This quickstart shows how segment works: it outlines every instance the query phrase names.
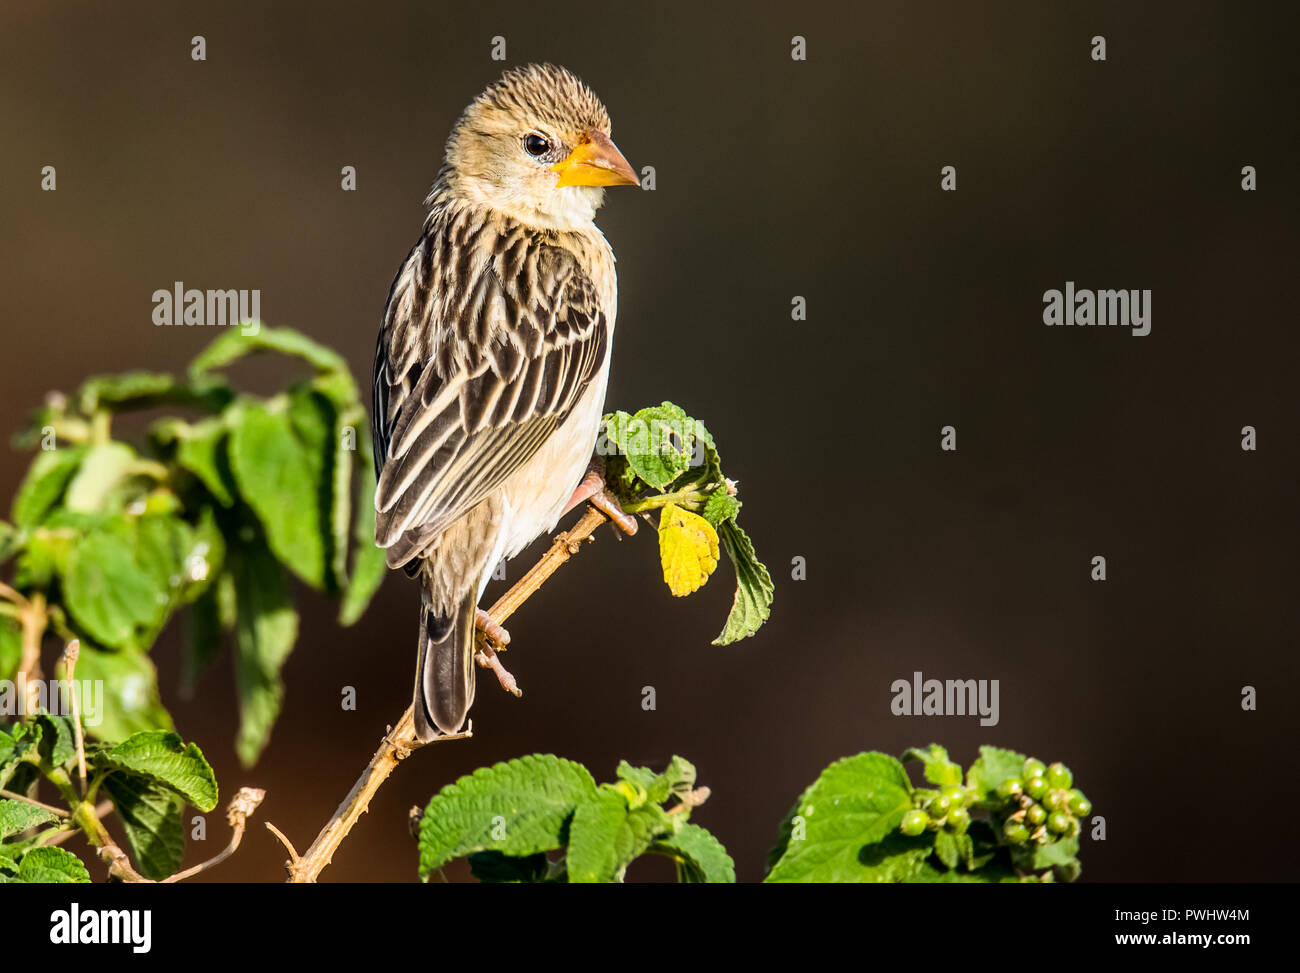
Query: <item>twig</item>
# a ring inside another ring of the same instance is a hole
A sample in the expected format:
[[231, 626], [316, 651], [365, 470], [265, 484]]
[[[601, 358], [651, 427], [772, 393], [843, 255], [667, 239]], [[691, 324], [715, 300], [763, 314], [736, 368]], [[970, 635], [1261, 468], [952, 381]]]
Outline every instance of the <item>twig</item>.
[[[408, 707], [396, 726], [386, 735], [365, 770], [303, 856], [295, 855], [291, 842], [272, 827], [292, 856], [286, 867], [290, 883], [314, 883], [320, 872], [331, 863], [334, 853], [369, 806], [379, 788], [401, 760], [423, 745], [415, 735], [413, 708]], [[548, 550], [531, 569], [492, 606], [488, 614], [498, 623], [504, 622], [562, 565], [580, 550], [583, 542], [592, 539], [593, 532], [609, 519], [601, 511], [589, 507], [573, 529], [558, 535]], [[495, 650], [486, 633], [480, 630], [477, 634], [478, 651], [489, 659], [495, 658]], [[464, 733], [435, 737], [432, 743], [447, 742], [472, 736], [472, 722]]]
[[28, 608], [29, 602], [21, 593], [4, 582], [0, 582], [0, 596], [10, 601], [20, 609]]
[[22, 802], [36, 807], [46, 811], [59, 817], [66, 818], [70, 816], [68, 811], [55, 806], [49, 805], [18, 793], [3, 789], [0, 789], [0, 798]]
[[227, 820], [232, 829], [232, 836], [228, 846], [212, 858], [202, 863], [163, 879], [161, 884], [175, 883], [198, 874], [222, 862], [237, 850], [245, 833], [248, 818], [252, 815], [265, 798], [266, 790], [258, 788], [242, 787], [227, 807]]
[[73, 639], [67, 645], [62, 656], [73, 715], [74, 733], [82, 795], [86, 794], [87, 784], [87, 774], [85, 758], [83, 734], [80, 713], [80, 695], [75, 680], [75, 669], [79, 654], [79, 640]]
[[[80, 834], [80, 830], [74, 827], [69, 822], [63, 826], [68, 830], [47, 832], [48, 837], [41, 839], [38, 843], [44, 846], [56, 846], [62, 844], [75, 835]], [[113, 811], [113, 805], [111, 801], [106, 800], [95, 806], [92, 813], [99, 819]]]
[[24, 686], [23, 713], [28, 715], [36, 711], [38, 702], [37, 687], [41, 677], [40, 664], [41, 643], [48, 621], [45, 598], [41, 592], [36, 592], [25, 601], [19, 616], [22, 630], [22, 652], [16, 681], [23, 680], [20, 684]]

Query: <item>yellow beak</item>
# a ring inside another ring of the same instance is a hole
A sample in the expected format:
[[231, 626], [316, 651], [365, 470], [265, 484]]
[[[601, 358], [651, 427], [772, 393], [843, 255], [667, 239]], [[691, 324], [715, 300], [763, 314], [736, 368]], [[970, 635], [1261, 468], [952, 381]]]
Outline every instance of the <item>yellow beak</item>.
[[604, 133], [597, 130], [591, 130], [585, 134], [583, 139], [567, 158], [551, 167], [560, 176], [555, 186], [611, 186], [640, 184], [636, 172]]

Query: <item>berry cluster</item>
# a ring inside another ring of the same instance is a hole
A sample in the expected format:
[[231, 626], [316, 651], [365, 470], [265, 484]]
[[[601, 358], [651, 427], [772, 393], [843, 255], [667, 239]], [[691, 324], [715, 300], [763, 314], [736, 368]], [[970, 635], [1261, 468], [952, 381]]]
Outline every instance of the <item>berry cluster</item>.
[[1079, 818], [1087, 817], [1093, 807], [1082, 792], [1073, 788], [1073, 775], [1067, 767], [1059, 762], [1046, 766], [1041, 761], [1031, 758], [1024, 763], [1020, 777], [1008, 778], [997, 786], [996, 795], [1001, 805], [994, 812], [1002, 821], [1002, 835], [1009, 845], [1022, 845], [1032, 841], [1044, 844], [1064, 837], [1078, 834], [1080, 827]]
[[916, 795], [919, 806], [905, 813], [900, 824], [901, 833], [911, 836], [919, 835], [928, 829], [936, 831], [943, 829], [955, 834], [965, 833], [972, 821], [969, 807], [977, 801], [978, 793], [975, 789], [952, 785], [943, 788], [939, 793], [931, 796]]

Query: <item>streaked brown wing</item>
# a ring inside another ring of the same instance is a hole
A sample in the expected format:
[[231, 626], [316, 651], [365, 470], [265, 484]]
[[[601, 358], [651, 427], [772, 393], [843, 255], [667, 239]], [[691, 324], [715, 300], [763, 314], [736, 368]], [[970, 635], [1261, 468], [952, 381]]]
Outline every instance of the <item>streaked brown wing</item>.
[[[376, 541], [390, 549], [390, 565], [399, 566], [418, 553], [423, 544], [475, 506], [525, 464], [563, 421], [601, 368], [609, 342], [607, 321], [591, 283], [567, 252], [545, 247], [528, 279], [534, 285], [528, 298], [512, 296], [491, 268], [475, 283], [475, 300], [468, 303], [477, 319], [457, 321], [444, 337], [465, 346], [409, 369], [394, 383], [384, 363], [377, 367], [375, 392], [378, 483], [376, 494]], [[453, 362], [454, 371], [444, 377], [438, 362]]]

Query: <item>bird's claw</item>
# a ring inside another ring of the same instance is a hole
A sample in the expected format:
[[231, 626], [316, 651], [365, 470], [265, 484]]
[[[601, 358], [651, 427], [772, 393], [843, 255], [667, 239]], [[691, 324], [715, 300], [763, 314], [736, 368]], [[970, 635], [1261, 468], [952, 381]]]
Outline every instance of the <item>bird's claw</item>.
[[620, 531], [629, 536], [636, 534], [638, 525], [635, 518], [624, 512], [616, 499], [607, 489], [600, 469], [593, 464], [566, 505], [565, 513], [585, 501], [605, 515]]

